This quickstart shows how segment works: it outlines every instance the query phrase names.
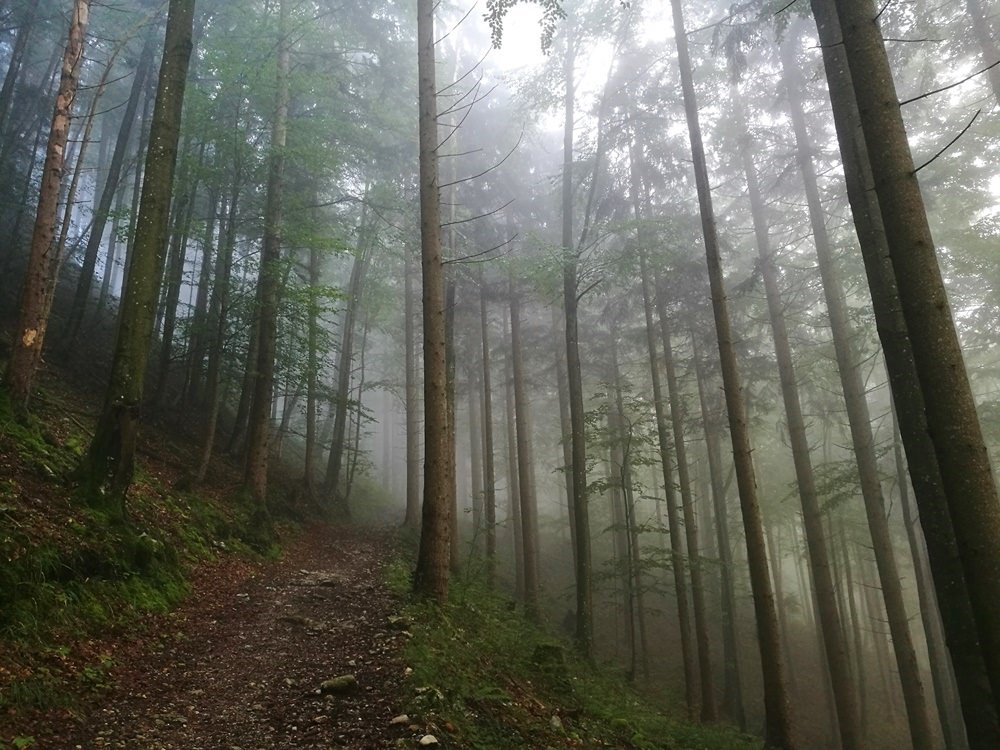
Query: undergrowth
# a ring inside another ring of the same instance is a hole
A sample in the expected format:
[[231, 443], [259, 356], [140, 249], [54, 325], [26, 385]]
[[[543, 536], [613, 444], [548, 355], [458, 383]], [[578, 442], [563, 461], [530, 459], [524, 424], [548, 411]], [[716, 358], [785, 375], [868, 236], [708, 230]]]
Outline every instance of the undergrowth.
[[[140, 465], [128, 497], [128, 521], [120, 522], [78, 500], [66, 477], [76, 465], [87, 442], [86, 430], [74, 419], [65, 394], [43, 395], [39, 415], [16, 420], [0, 388], [0, 716], [23, 710], [73, 707], [81, 696], [103, 688], [114, 657], [104, 643], [117, 633], [134, 632], [148, 615], [169, 612], [188, 593], [187, 574], [194, 563], [211, 557], [221, 550], [248, 551], [244, 541], [248, 512], [221, 497], [175, 491], [169, 475], [155, 462]], [[8, 738], [0, 730], [0, 749]]]
[[[462, 580], [453, 585], [450, 602], [444, 608], [425, 601], [411, 601], [405, 609], [405, 623], [412, 634], [405, 656], [412, 670], [408, 708], [410, 718], [432, 728], [442, 746], [472, 750], [527, 748], [534, 750], [567, 747], [649, 750], [760, 750], [762, 741], [728, 728], [692, 725], [669, 716], [659, 707], [635, 692], [617, 675], [580, 659], [568, 644], [528, 621], [509, 601], [489, 591], [480, 581]], [[400, 562], [390, 569], [390, 584], [401, 593], [409, 593], [409, 569]]]

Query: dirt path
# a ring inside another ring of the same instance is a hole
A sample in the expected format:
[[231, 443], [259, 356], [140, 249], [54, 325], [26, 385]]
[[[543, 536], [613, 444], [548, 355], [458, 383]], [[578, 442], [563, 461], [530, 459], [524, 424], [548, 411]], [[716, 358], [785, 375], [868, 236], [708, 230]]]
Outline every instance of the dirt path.
[[[343, 747], [363, 749], [395, 747], [397, 739], [414, 736], [406, 727], [389, 723], [401, 711], [398, 700], [405, 668], [400, 655], [406, 637], [389, 619], [398, 605], [382, 583], [381, 570], [392, 540], [384, 533], [351, 529], [316, 527], [295, 542], [280, 561], [257, 566], [231, 560], [206, 570], [194, 580], [194, 593], [176, 614], [167, 619], [160, 638], [123, 646], [115, 655], [114, 686], [82, 722], [65, 719], [37, 729], [38, 748], [60, 750], [107, 748], [131, 750], [271, 750]], [[322, 682], [343, 675], [354, 675], [358, 685], [347, 693], [321, 694]]]

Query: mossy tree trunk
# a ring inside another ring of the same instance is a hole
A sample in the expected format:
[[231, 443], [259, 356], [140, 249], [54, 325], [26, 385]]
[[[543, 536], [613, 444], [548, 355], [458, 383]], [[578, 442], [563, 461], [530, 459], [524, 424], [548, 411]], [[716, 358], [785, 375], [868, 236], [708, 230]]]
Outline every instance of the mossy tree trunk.
[[121, 305], [111, 376], [93, 438], [78, 471], [90, 500], [118, 516], [124, 516], [124, 499], [132, 479], [144, 384], [168, 231], [170, 200], [174, 176], [188, 67], [192, 49], [192, 30], [195, 0], [170, 0], [163, 54], [154, 106], [133, 250]]

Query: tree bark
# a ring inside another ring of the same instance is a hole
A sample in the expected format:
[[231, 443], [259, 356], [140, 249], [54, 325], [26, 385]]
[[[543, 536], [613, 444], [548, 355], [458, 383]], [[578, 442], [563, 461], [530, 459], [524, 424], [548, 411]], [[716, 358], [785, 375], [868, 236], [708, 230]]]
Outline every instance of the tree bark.
[[[1000, 696], [1000, 504], [941, 273], [884, 45], [872, 5], [868, 0], [835, 0], [865, 142], [880, 144], [868, 152], [891, 261], [923, 397], [928, 429], [935, 450], [961, 559], [996, 709]], [[893, 388], [898, 404], [906, 394], [897, 394]]]
[[130, 144], [132, 129], [135, 123], [141, 94], [146, 85], [146, 80], [153, 68], [156, 45], [154, 33], [149, 33], [146, 37], [133, 80], [105, 182], [101, 188], [100, 198], [94, 213], [90, 234], [70, 311], [69, 324], [66, 334], [68, 341], [73, 342], [79, 331], [90, 295], [96, 264], [116, 190], [121, 177]]
[[[911, 331], [926, 335], [925, 320], [916, 329], [902, 309], [901, 290], [891, 253], [903, 252], [905, 235], [899, 233], [912, 231], [894, 217], [895, 250], [891, 252], [873, 169], [866, 146], [865, 131], [876, 132], [870, 90], [866, 96], [870, 122], [864, 127], [860, 111], [861, 98], [855, 94], [853, 79], [837, 13], [831, 3], [813, 2], [838, 136], [844, 164], [848, 192], [872, 297], [872, 302], [900, 424], [915, 496], [921, 515], [932, 575], [941, 607], [946, 638], [955, 669], [970, 746], [983, 749], [1000, 745], [996, 708], [997, 691], [992, 677], [988, 677], [980, 647], [970, 588], [966, 582], [949, 497], [957, 498], [966, 525], [975, 525], [975, 512], [966, 512], [966, 498], [957, 487], [954, 466], [949, 490], [941, 474], [935, 435], [930, 431], [931, 409], [924, 406], [926, 394], [918, 372]], [[894, 164], [879, 148], [881, 191], [894, 193], [897, 179], [912, 199], [923, 205], [913, 174], [885, 172]], [[881, 56], [878, 78], [890, 93], [894, 91], [876, 26], [869, 15], [867, 26], [869, 55]], [[975, 545], [978, 534], [986, 534], [978, 543], [993, 545], [988, 528], [1000, 526], [987, 501], [983, 529], [966, 529]], [[950, 326], [950, 316], [938, 273], [933, 296], [928, 297], [942, 316], [937, 325]], [[895, 152], [908, 151], [897, 105], [894, 113], [885, 110], [880, 115], [894, 120]], [[979, 600], [988, 608], [997, 601], [988, 579], [980, 582]], [[933, 418], [938, 438], [949, 413], [935, 405]], [[921, 245], [919, 254], [937, 268], [932, 245]], [[949, 356], [954, 364], [955, 344], [954, 331], [951, 327]], [[922, 340], [924, 363], [931, 356]], [[930, 240], [924, 219], [923, 239]], [[960, 378], [965, 377], [959, 358]]]
[[[784, 311], [785, 307], [778, 285], [778, 277], [757, 170], [751, 155], [751, 144], [743, 138], [740, 148], [751, 208], [756, 243], [765, 290], [771, 330], [797, 485], [808, 552], [808, 559], [819, 617], [822, 649], [829, 671], [842, 746], [847, 750], [858, 750], [861, 745], [860, 718], [855, 687], [850, 673], [849, 656], [841, 614], [837, 606], [835, 585], [824, 531], [819, 497], [816, 487], [805, 421], [802, 410]], [[737, 130], [742, 133], [749, 132], [738, 93], [734, 91]]]
[[492, 587], [495, 581], [496, 561], [496, 497], [494, 451], [491, 357], [489, 341], [489, 327], [487, 297], [481, 267], [478, 282], [480, 294], [480, 323], [482, 348], [483, 418], [484, 502], [486, 545], [487, 577], [488, 584]]
[[121, 306], [111, 377], [93, 439], [78, 471], [85, 483], [91, 501], [119, 517], [124, 516], [124, 499], [132, 479], [142, 397], [169, 218], [169, 197], [172, 190], [187, 74], [192, 48], [192, 31], [195, 0], [170, 0], [163, 54], [153, 114], [133, 253]]
[[35, 374], [39, 365], [48, 321], [48, 314], [60, 259], [53, 247], [60, 188], [64, 171], [64, 159], [84, 51], [86, 29], [89, 18], [90, 0], [75, 0], [63, 57], [59, 89], [56, 97], [43, 170], [29, 259], [20, 297], [20, 311], [12, 339], [12, 351], [4, 379], [12, 405], [18, 411], [26, 411]]
[[590, 538], [587, 490], [585, 420], [578, 329], [578, 308], [577, 257], [573, 242], [573, 210], [574, 72], [576, 50], [571, 31], [567, 39], [567, 50], [564, 64], [565, 104], [562, 191], [563, 298], [564, 309], [567, 378], [569, 401], [572, 451], [571, 476], [573, 499], [570, 512], [575, 517], [576, 537], [575, 570], [576, 598], [575, 641], [580, 653], [588, 659], [592, 651], [592, 631], [593, 627]]
[[281, 264], [284, 178], [289, 108], [290, 36], [288, 0], [278, 0], [277, 81], [275, 111], [272, 127], [264, 221], [264, 234], [260, 260], [256, 305], [258, 324], [258, 346], [253, 394], [248, 421], [247, 455], [244, 476], [244, 484], [251, 497], [254, 511], [253, 525], [266, 534], [270, 523], [267, 509], [267, 486], [270, 434], [270, 414], [273, 391], [277, 337], [278, 309], [281, 293]]
[[[747, 721], [743, 697], [743, 680], [736, 620], [737, 611], [734, 582], [734, 566], [729, 538], [726, 494], [722, 479], [721, 455], [719, 431], [719, 413], [709, 407], [706, 391], [706, 376], [702, 359], [699, 355], [696, 338], [692, 335], [693, 353], [703, 429], [705, 438], [720, 565], [722, 597], [721, 617], [722, 621], [724, 677], [723, 710], [742, 730], [746, 731]], [[775, 565], [775, 587], [780, 596], [780, 569]]]
[[413, 289], [413, 277], [416, 273], [412, 259], [412, 253], [408, 248], [403, 251], [405, 255], [404, 302], [405, 388], [406, 446], [406, 509], [404, 525], [408, 528], [415, 529], [420, 526], [420, 415], [418, 397], [418, 376], [416, 362], [416, 301]]
[[524, 595], [525, 611], [529, 618], [537, 620], [540, 616], [539, 605], [539, 578], [537, 512], [534, 483], [530, 465], [533, 458], [531, 427], [525, 382], [521, 336], [520, 297], [511, 280], [509, 291], [513, 386], [517, 442], [518, 478], [524, 566]]
[[448, 419], [449, 399], [447, 369], [444, 280], [441, 243], [440, 198], [437, 155], [438, 140], [435, 63], [434, 10], [433, 0], [417, 0], [420, 188], [421, 238], [422, 243], [425, 465], [421, 535], [414, 584], [416, 591], [444, 603], [448, 594], [450, 550], [450, 518], [454, 500], [454, 451]]

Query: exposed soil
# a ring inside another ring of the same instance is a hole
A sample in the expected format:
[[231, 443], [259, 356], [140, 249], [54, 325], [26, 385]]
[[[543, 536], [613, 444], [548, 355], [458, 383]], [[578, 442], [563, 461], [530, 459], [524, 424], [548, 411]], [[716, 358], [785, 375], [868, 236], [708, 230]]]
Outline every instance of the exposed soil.
[[[136, 750], [268, 750], [324, 748], [389, 748], [405, 737], [415, 746], [421, 732], [391, 721], [399, 713], [405, 667], [400, 653], [408, 635], [391, 619], [399, 604], [383, 583], [382, 568], [392, 545], [391, 533], [343, 527], [315, 526], [291, 543], [280, 561], [256, 564], [233, 558], [203, 568], [194, 577], [192, 594], [176, 612], [155, 623], [142, 640], [114, 644], [110, 689], [84, 714], [64, 712], [39, 719], [37, 726], [19, 728], [21, 734], [34, 736], [42, 750], [110, 748]], [[354, 675], [358, 684], [345, 692], [323, 694], [322, 682], [344, 675]]]

